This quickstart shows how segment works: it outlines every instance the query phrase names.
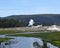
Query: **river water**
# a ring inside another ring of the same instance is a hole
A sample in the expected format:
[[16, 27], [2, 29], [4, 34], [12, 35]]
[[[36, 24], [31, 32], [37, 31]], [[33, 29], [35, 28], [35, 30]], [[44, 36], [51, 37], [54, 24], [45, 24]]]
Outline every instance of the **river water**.
[[[5, 37], [10, 38], [15, 38], [13, 39], [12, 39], [8, 42], [12, 42], [8, 45], [3, 44], [6, 42], [3, 42], [0, 47], [1, 48], [39, 48], [35, 46], [33, 46], [34, 41], [35, 42], [36, 42], [41, 46], [43, 46], [43, 42], [42, 39], [38, 38], [30, 37], [22, 37], [10, 36], [0, 35], [0, 37], [3, 37], [1, 38]], [[47, 46], [50, 48], [59, 48], [55, 46], [50, 43], [47, 43]]]

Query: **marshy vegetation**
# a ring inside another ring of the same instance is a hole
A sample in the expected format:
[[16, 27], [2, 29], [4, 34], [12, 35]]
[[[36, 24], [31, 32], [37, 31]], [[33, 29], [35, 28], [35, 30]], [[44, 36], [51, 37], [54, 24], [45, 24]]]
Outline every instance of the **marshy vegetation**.
[[17, 30], [0, 30], [0, 34], [10, 34], [19, 33], [19, 31]]
[[12, 38], [0, 38], [0, 42], [6, 42], [10, 40]]

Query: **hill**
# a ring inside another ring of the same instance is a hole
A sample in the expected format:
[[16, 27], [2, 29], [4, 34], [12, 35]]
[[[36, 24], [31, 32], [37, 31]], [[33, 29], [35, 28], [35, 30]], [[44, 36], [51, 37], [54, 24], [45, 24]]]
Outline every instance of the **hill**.
[[56, 24], [60, 25], [60, 14], [36, 14], [34, 15], [13, 15], [6, 17], [3, 18], [6, 19], [12, 19], [24, 22], [28, 24], [29, 20], [32, 19], [34, 20], [36, 24], [46, 24], [44, 25]]

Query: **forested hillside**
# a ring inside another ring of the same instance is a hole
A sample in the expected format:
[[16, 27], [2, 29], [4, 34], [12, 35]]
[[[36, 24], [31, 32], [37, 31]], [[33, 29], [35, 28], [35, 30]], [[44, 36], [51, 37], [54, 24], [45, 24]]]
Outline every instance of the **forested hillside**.
[[35, 24], [34, 25], [42, 24], [43, 25], [50, 25], [55, 24], [60, 25], [60, 14], [36, 14], [34, 15], [12, 15], [7, 17], [1, 18], [0, 19], [0, 27], [19, 27], [28, 26], [29, 20], [32, 19], [34, 20]]
[[25, 22], [28, 24], [29, 20], [32, 19], [36, 22], [34, 23], [41, 24], [60, 24], [60, 14], [37, 14], [33, 15], [12, 15], [4, 18], [11, 19], [13, 19]]
[[18, 21], [13, 19], [0, 19], [0, 28], [5, 28], [16, 27], [22, 27], [27, 25], [23, 22]]

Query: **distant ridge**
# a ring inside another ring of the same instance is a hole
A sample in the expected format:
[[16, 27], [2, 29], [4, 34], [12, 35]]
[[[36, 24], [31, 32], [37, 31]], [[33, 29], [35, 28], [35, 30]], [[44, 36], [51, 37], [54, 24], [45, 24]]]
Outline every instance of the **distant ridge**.
[[60, 26], [60, 14], [34, 14], [32, 15], [13, 15], [6, 17], [3, 18], [6, 19], [12, 19], [25, 22], [28, 24], [29, 20], [32, 19], [36, 22], [34, 23], [40, 24], [44, 24], [42, 23], [47, 24], [59, 24]]

